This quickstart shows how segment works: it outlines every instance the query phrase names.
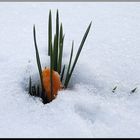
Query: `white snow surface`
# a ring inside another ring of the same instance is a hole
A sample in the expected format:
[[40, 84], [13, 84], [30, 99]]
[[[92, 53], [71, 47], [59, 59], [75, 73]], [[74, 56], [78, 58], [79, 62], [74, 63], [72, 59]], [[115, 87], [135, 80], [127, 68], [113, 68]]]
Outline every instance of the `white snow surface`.
[[[39, 138], [43, 137], [66, 138], [71, 138], [120, 137], [140, 137], [140, 52], [140, 3], [115, 2], [111, 3], [107, 2], [82, 2], [49, 2], [45, 3], [41, 2], [20, 2], [2, 3], [1, 1], [0, 6], [0, 91], [0, 137], [35, 137]], [[71, 79], [69, 87], [67, 90], [60, 91], [56, 99], [51, 103], [44, 105], [39, 98], [30, 97], [27, 91], [29, 74], [34, 80], [38, 80], [38, 72], [36, 63], [32, 29], [33, 25], [36, 24], [37, 37], [37, 41], [41, 59], [42, 65], [49, 66], [49, 59], [47, 56], [47, 33], [48, 15], [50, 8], [52, 11], [54, 22], [56, 10], [59, 9], [60, 19], [63, 23], [65, 36], [64, 49], [64, 63], [68, 63], [72, 40], [75, 40], [74, 53], [75, 54], [85, 31], [91, 20], [92, 26], [81, 54]], [[136, 87], [138, 88], [134, 94], [130, 94], [130, 91]], [[112, 94], [112, 89], [117, 86], [116, 92]]]

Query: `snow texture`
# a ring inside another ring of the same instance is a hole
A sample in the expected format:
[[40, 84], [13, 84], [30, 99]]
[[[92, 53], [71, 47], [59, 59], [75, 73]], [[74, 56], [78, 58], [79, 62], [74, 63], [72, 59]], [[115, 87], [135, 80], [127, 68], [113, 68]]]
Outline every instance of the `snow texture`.
[[[92, 3], [84, 2], [57, 2], [48, 3], [30, 2], [26, 3], [24, 2], [16, 3], [18, 2], [4, 3], [1, 2], [0, 7], [0, 93], [0, 137], [36, 137], [40, 138], [46, 137], [69, 138], [118, 137], [140, 137], [140, 85], [140, 3], [115, 2], [111, 3], [107, 2]], [[92, 26], [89, 34], [71, 79], [69, 89], [60, 92], [55, 100], [49, 104], [44, 105], [39, 98], [34, 98], [28, 95], [27, 88], [29, 75], [31, 75], [35, 82], [38, 80], [38, 72], [35, 57], [32, 28], [35, 23], [37, 34], [37, 39], [42, 65], [49, 66], [49, 59], [47, 56], [47, 35], [48, 13], [51, 8], [54, 22], [55, 18], [56, 9], [59, 9], [60, 19], [63, 23], [65, 36], [64, 49], [64, 63], [68, 63], [72, 40], [75, 40], [74, 54], [75, 54], [84, 33], [91, 20]], [[138, 87], [135, 93], [130, 94], [130, 91], [136, 87]], [[112, 94], [112, 89], [117, 86], [116, 92]]]

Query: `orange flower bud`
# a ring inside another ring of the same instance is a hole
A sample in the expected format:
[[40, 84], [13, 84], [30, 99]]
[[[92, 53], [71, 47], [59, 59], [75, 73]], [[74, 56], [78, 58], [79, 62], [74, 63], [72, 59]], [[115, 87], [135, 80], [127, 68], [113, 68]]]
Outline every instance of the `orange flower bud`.
[[53, 70], [52, 73], [52, 96], [51, 93], [51, 86], [50, 75], [51, 73], [50, 68], [45, 68], [42, 72], [43, 85], [45, 90], [45, 97], [46, 95], [49, 101], [50, 101], [54, 99], [57, 95], [58, 90], [62, 89], [62, 84], [60, 80], [60, 75], [58, 74], [59, 73]]

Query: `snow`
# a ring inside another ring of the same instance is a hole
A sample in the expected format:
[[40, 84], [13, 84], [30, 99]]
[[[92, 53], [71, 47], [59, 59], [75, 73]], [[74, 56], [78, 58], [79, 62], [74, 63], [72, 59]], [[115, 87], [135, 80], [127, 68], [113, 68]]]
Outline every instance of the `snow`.
[[[140, 137], [140, 123], [139, 119], [140, 113], [140, 94], [139, 87], [140, 80], [139, 76], [140, 66], [140, 46], [140, 3], [133, 2], [129, 3], [125, 2], [118, 3], [100, 2], [82, 2], [61, 2], [43, 3], [27, 2], [29, 3], [21, 2], [1, 3], [0, 6], [0, 65], [0, 137], [39, 137], [37, 138], [44, 137], [48, 138], [51, 137], [83, 138], [106, 137]], [[64, 52], [64, 63], [68, 62], [72, 40], [75, 41], [74, 55], [75, 54], [82, 37], [90, 21], [92, 21], [92, 27], [81, 54], [72, 77], [69, 88], [67, 90], [61, 91], [55, 100], [49, 104], [43, 105], [39, 98], [30, 97], [27, 93], [28, 79], [29, 75], [33, 75], [34, 81], [38, 80], [38, 73], [36, 64], [32, 30], [33, 24], [36, 24], [38, 46], [41, 57], [42, 65], [44, 66], [49, 64], [49, 60], [46, 56], [47, 52], [47, 31], [48, 15], [50, 8], [52, 11], [54, 20], [56, 10], [59, 9], [61, 22], [63, 22], [65, 35]], [[130, 94], [130, 91], [136, 87], [138, 87], [135, 93]], [[112, 94], [112, 89], [117, 86], [116, 92]]]

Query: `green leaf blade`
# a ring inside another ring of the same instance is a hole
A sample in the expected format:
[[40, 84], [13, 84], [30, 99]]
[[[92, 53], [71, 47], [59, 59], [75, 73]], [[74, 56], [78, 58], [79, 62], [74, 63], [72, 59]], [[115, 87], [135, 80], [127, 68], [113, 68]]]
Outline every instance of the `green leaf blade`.
[[61, 80], [62, 83], [63, 81], [63, 79], [65, 71], [65, 66], [64, 64], [62, 71], [60, 80]]
[[62, 62], [63, 48], [64, 37], [63, 34], [63, 28], [62, 23], [60, 27], [60, 31], [59, 44], [59, 52], [58, 65], [58, 72], [60, 75], [61, 72]]
[[88, 34], [91, 26], [92, 22], [91, 22], [88, 27], [85, 33], [81, 43], [79, 47], [78, 51], [76, 55], [76, 57], [71, 70], [70, 75], [71, 75], [74, 69], [77, 62], [82, 49]]
[[53, 78], [52, 80], [53, 72], [53, 51], [52, 46], [51, 44], [50, 51], [50, 83], [51, 95], [51, 99], [53, 99]]
[[56, 35], [55, 42], [54, 55], [54, 64], [55, 68], [54, 66], [55, 69], [53, 70], [58, 71], [58, 57], [59, 47], [58, 49], [59, 45], [59, 40], [58, 42], [59, 38], [59, 13], [57, 9], [56, 18]]
[[36, 38], [36, 33], [35, 26], [34, 24], [33, 31], [34, 39], [34, 43], [35, 47], [36, 55], [37, 64], [39, 72], [41, 83], [42, 88], [43, 87], [42, 78], [42, 69], [40, 59], [37, 45]]
[[69, 78], [70, 75], [69, 74], [72, 60], [73, 54], [74, 40], [72, 43], [71, 53], [70, 56], [69, 63], [67, 71], [66, 78], [64, 85], [65, 88], [67, 88], [70, 77]]
[[133, 89], [133, 91], [132, 89], [130, 93], [132, 94], [132, 93], [136, 92], [137, 88], [137, 87]]
[[57, 55], [58, 57], [57, 53], [58, 55], [58, 50], [56, 40], [56, 35], [54, 35], [54, 45], [53, 58], [53, 62], [54, 66], [53, 67], [56, 72], [57, 70]]
[[48, 29], [48, 56], [50, 56], [50, 49], [52, 42], [52, 18], [51, 11], [50, 9], [49, 16]]
[[31, 96], [32, 92], [32, 81], [30, 76], [29, 81], [29, 93]]

